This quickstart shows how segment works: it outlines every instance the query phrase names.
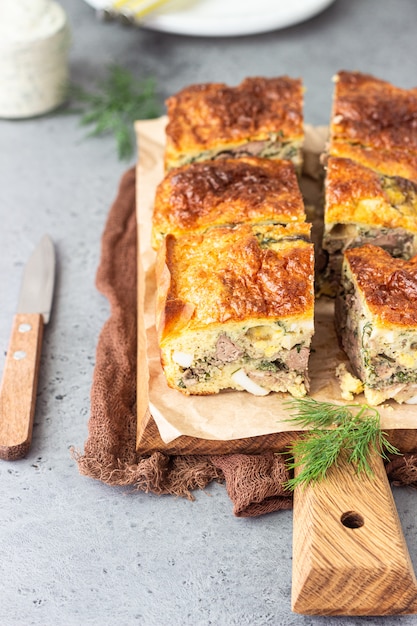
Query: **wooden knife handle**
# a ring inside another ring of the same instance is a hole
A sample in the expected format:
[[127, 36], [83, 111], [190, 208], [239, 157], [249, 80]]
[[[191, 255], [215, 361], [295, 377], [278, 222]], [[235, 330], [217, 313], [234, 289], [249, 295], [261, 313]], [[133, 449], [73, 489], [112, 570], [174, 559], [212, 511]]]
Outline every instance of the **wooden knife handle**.
[[337, 466], [332, 467], [325, 479], [310, 486], [296, 488], [294, 496], [292, 610], [297, 613], [317, 615], [385, 615], [413, 613], [417, 612], [417, 583], [382, 460], [375, 452], [371, 460], [374, 475], [358, 474], [344, 457]]
[[14, 317], [10, 341], [5, 363], [0, 391], [0, 458], [6, 460], [16, 460], [25, 456], [29, 449], [31, 443], [33, 426], [43, 331], [43, 319], [41, 314], [16, 314]]

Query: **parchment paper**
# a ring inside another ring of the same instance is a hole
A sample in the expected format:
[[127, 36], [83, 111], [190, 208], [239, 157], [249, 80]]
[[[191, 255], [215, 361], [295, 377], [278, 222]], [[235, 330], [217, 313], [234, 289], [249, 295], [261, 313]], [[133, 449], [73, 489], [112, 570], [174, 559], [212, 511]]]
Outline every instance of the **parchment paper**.
[[[187, 396], [168, 387], [161, 367], [155, 329], [155, 288], [154, 271], [155, 253], [150, 246], [152, 213], [156, 186], [163, 178], [163, 159], [165, 136], [166, 117], [137, 122], [136, 129], [139, 154], [137, 168], [137, 212], [139, 245], [138, 322], [138, 427], [149, 409], [157, 425], [163, 442], [168, 443], [182, 435], [211, 440], [230, 440], [294, 430], [294, 424], [288, 421], [290, 414], [286, 404], [291, 396], [272, 393], [264, 397], [257, 397], [245, 392], [226, 392], [211, 396]], [[339, 381], [335, 374], [337, 365], [347, 360], [343, 352], [339, 349], [333, 325], [333, 301], [327, 298], [320, 298], [315, 305], [315, 334], [313, 340], [309, 369], [311, 381], [310, 395], [316, 399], [343, 403]], [[321, 175], [318, 156], [324, 149], [327, 132], [323, 127], [316, 128], [306, 125], [306, 175], [302, 187], [317, 200], [317, 181]], [[412, 406], [387, 403], [378, 407], [381, 417], [381, 426], [386, 429], [407, 428], [416, 428], [415, 410]], [[362, 394], [355, 397], [355, 402], [365, 402]]]

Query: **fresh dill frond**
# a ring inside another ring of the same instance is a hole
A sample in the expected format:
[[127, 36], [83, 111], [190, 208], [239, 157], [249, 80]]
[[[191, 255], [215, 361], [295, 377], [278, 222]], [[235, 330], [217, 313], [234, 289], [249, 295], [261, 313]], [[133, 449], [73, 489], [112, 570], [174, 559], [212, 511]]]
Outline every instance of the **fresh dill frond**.
[[70, 102], [77, 104], [75, 110], [81, 114], [80, 124], [84, 126], [95, 125], [88, 135], [94, 137], [111, 133], [115, 137], [119, 159], [128, 159], [133, 155], [135, 143], [134, 122], [140, 119], [148, 119], [158, 117], [161, 113], [156, 93], [156, 84], [153, 78], [138, 80], [126, 69], [116, 65], [111, 65], [108, 69], [108, 74], [103, 80], [99, 81], [93, 91], [88, 91], [77, 85], [71, 85], [69, 91]]
[[[289, 479], [287, 487], [294, 488], [299, 482], [310, 482], [310, 480], [319, 480], [323, 479], [327, 471], [337, 460], [341, 451], [343, 441], [338, 432], [326, 430], [316, 430], [309, 431], [309, 435], [298, 440], [292, 447], [292, 451], [296, 460], [287, 463], [287, 468], [292, 469], [303, 467], [302, 472], [294, 479]], [[322, 454], [325, 447], [326, 454]], [[302, 480], [298, 479], [301, 474]]]
[[322, 480], [331, 466], [336, 464], [343, 450], [347, 453], [348, 462], [352, 463], [358, 473], [373, 474], [368, 455], [375, 453], [387, 459], [387, 454], [399, 454], [399, 450], [389, 442], [380, 427], [380, 415], [376, 408], [363, 404], [338, 405], [330, 402], [319, 402], [312, 398], [300, 398], [287, 402], [293, 415], [289, 420], [304, 428], [311, 428], [291, 445], [293, 460], [286, 465], [291, 470], [300, 470], [286, 482], [286, 488], [292, 490], [299, 486]]
[[323, 428], [343, 421], [349, 413], [349, 408], [345, 405], [338, 405], [327, 402], [319, 402], [309, 396], [304, 398], [294, 398], [284, 404], [289, 406], [293, 416], [289, 421], [297, 422], [301, 427], [310, 427]]

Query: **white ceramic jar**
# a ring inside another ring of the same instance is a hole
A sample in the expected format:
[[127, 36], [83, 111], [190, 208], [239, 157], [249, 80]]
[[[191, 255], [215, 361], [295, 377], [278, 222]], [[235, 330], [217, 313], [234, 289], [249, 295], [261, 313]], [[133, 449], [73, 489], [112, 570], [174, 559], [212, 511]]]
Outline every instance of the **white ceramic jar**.
[[68, 63], [68, 54], [70, 42], [70, 31], [66, 14], [61, 6], [52, 0], [0, 0], [0, 118], [25, 118], [43, 114], [56, 108], [62, 104], [66, 97], [69, 76]]

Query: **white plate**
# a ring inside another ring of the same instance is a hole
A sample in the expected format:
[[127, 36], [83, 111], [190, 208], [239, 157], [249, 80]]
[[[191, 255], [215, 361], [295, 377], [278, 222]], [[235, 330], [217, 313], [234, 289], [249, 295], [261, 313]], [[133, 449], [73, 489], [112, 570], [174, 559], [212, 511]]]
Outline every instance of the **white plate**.
[[[260, 33], [286, 27], [306, 20], [319, 13], [332, 4], [335, 0], [171, 0], [159, 13], [155, 12], [142, 20], [141, 24], [147, 28], [160, 31], [183, 35], [204, 36], [236, 36]], [[109, 0], [85, 0], [96, 9], [103, 9], [109, 7]]]

